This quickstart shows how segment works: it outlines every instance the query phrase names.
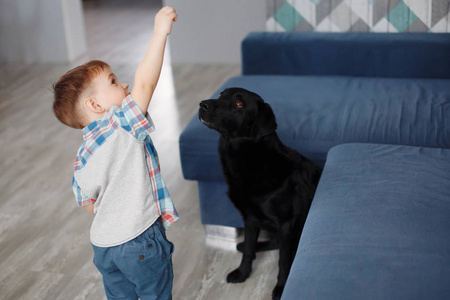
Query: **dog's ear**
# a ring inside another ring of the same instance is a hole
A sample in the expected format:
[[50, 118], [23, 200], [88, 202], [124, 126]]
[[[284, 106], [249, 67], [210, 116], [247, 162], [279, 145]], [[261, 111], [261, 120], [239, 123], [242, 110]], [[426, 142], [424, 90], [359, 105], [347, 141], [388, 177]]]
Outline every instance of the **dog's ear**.
[[251, 130], [252, 135], [256, 138], [260, 138], [273, 132], [277, 129], [277, 125], [274, 113], [269, 104], [262, 102], [258, 103], [258, 112]]

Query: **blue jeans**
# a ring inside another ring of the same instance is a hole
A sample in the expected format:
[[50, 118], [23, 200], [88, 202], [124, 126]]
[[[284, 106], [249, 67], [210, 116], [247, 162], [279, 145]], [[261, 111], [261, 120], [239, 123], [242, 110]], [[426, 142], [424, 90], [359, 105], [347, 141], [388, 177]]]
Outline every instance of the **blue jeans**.
[[153, 225], [138, 237], [128, 242], [118, 246], [105, 248], [99, 247], [93, 245], [94, 253], [94, 264], [103, 276], [103, 281], [106, 294], [108, 299], [135, 300], [139, 298], [143, 300], [157, 299], [159, 300], [172, 299], [172, 286], [173, 276], [172, 255], [174, 247], [172, 243], [167, 240], [164, 229], [159, 218]]

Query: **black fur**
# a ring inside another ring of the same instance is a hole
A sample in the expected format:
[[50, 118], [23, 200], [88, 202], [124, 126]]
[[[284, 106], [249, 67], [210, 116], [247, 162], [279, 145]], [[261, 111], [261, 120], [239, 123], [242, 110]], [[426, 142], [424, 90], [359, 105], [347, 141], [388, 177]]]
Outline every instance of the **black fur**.
[[260, 229], [267, 230], [276, 233], [280, 250], [278, 281], [273, 293], [273, 299], [280, 298], [292, 264], [306, 217], [312, 201], [321, 172], [321, 169], [297, 152], [285, 146], [279, 139], [276, 133], [277, 124], [271, 107], [256, 94], [241, 88], [230, 88], [221, 93], [219, 99], [204, 100], [200, 103], [199, 118], [204, 124], [220, 133], [219, 152], [226, 181], [228, 185], [228, 196], [243, 216], [245, 227], [245, 237], [242, 249], [243, 254], [240, 266], [227, 276], [227, 281], [233, 283], [245, 281], [250, 275]]

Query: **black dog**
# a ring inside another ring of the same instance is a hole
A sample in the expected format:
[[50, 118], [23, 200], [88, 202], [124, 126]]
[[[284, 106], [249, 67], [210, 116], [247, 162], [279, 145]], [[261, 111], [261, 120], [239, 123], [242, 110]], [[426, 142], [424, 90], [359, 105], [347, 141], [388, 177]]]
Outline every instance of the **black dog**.
[[227, 275], [227, 282], [232, 283], [243, 282], [249, 277], [256, 251], [258, 235], [261, 229], [276, 233], [280, 251], [278, 281], [272, 295], [274, 300], [280, 298], [290, 270], [298, 245], [300, 237], [322, 170], [297, 152], [283, 145], [275, 132], [277, 125], [272, 109], [259, 95], [240, 88], [230, 88], [222, 92], [218, 99], [205, 100], [200, 103], [199, 118], [204, 124], [220, 133], [219, 152], [224, 173], [228, 186], [228, 196], [243, 216], [245, 237], [242, 251], [243, 255], [240, 267]]

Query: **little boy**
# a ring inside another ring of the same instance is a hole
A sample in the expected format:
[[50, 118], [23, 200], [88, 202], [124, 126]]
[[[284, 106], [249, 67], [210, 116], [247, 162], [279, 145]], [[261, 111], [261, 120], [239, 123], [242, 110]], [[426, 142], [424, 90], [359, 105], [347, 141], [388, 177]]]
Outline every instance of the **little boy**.
[[84, 141], [78, 152], [72, 184], [77, 204], [95, 215], [91, 228], [91, 241], [94, 251], [94, 263], [103, 276], [104, 287], [108, 299], [171, 299], [173, 275], [171, 258], [174, 245], [165, 237], [165, 228], [177, 220], [178, 216], [160, 173], [157, 153], [149, 134], [155, 129], [147, 110], [160, 75], [167, 38], [178, 15], [172, 7], [164, 7], [156, 15], [153, 35], [144, 58], [136, 70], [134, 86], [130, 94], [127, 84], [119, 82], [106, 63], [99, 61], [91, 61], [76, 68], [63, 75], [54, 86], [55, 97], [53, 110], [57, 118], [63, 123], [74, 128], [82, 129]]

